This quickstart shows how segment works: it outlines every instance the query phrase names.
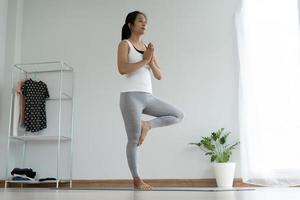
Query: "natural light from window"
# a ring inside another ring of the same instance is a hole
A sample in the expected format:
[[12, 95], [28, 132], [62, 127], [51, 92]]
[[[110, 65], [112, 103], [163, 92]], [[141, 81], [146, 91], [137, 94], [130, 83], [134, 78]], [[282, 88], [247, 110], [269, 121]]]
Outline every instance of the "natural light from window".
[[242, 25], [243, 33], [239, 39], [241, 59], [241, 67], [242, 77], [241, 82], [242, 88], [245, 93], [241, 105], [246, 113], [241, 113], [243, 128], [247, 135], [248, 158], [248, 169], [254, 176], [264, 174], [270, 176], [295, 171], [300, 175], [300, 161], [298, 158], [300, 154], [300, 46], [299, 11], [297, 5], [299, 0], [245, 0], [243, 3]]

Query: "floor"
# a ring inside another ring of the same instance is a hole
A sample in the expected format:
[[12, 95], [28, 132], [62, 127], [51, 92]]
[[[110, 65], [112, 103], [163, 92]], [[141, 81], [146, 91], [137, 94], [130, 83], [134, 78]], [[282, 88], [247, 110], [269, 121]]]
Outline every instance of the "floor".
[[[207, 191], [203, 188], [196, 190], [194, 188], [170, 188], [170, 190], [178, 189], [175, 191], [166, 191], [168, 188], [158, 191], [144, 191], [122, 190], [98, 190], [94, 189], [82, 190], [63, 190], [31, 188], [25, 188], [21, 189], [13, 188], [6, 188], [8, 189], [0, 188], [0, 199], [3, 200], [69, 200], [97, 200], [101, 199], [110, 200], [166, 200], [170, 199], [175, 200], [212, 200], [280, 200], [296, 200], [300, 199], [300, 188], [255, 188], [255, 190], [239, 191], [221, 191], [217, 190], [212, 192]], [[187, 189], [189, 191], [182, 191], [183, 189]]]

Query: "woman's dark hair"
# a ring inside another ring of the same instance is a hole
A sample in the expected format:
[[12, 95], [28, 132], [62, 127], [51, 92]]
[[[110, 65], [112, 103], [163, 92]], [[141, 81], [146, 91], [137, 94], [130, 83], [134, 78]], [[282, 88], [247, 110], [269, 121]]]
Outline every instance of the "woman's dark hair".
[[122, 28], [122, 40], [127, 39], [131, 36], [131, 32], [129, 27], [128, 25], [129, 23], [133, 25], [134, 25], [134, 23], [138, 15], [138, 14], [142, 14], [146, 19], [146, 15], [143, 13], [139, 11], [133, 11], [128, 14], [126, 18], [125, 23]]

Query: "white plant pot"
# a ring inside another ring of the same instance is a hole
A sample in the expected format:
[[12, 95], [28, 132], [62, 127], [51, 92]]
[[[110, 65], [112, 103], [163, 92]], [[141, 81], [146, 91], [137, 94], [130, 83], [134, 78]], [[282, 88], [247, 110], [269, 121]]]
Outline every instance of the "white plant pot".
[[228, 163], [213, 163], [213, 167], [218, 187], [230, 188], [233, 186], [233, 182], [235, 169], [235, 163], [231, 162], [226, 162]]

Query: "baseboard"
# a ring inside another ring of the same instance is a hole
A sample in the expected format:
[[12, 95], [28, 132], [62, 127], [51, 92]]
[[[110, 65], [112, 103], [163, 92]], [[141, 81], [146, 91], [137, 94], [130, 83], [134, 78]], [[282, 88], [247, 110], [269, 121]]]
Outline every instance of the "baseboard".
[[[215, 179], [142, 179], [147, 183], [155, 187], [216, 187], [217, 185]], [[73, 188], [79, 187], [82, 188], [86, 187], [86, 188], [109, 187], [132, 187], [132, 180], [127, 179], [123, 179], [119, 180], [120, 179], [90, 180], [81, 179], [79, 180], [73, 180], [72, 183]], [[23, 184], [23, 187], [56, 187], [55, 183], [42, 183], [40, 184]], [[233, 186], [236, 187], [257, 187], [254, 185], [243, 183], [241, 178], [235, 178]], [[69, 182], [68, 181], [59, 184], [59, 187], [65, 188], [69, 187]], [[9, 182], [8, 187], [20, 187], [22, 184], [10, 183]], [[0, 187], [4, 188], [5, 180], [0, 180]]]

